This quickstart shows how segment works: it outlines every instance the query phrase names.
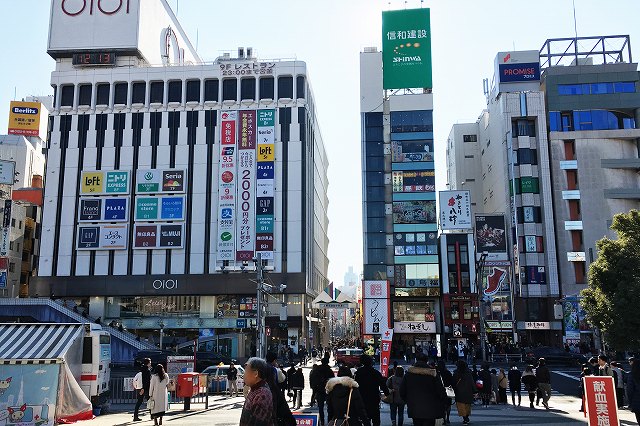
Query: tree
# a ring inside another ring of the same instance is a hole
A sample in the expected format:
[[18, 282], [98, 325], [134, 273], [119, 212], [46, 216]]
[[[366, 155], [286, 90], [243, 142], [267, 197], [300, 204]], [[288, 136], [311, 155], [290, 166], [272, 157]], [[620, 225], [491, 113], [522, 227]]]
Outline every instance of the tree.
[[589, 322], [601, 330], [607, 345], [613, 350], [636, 350], [640, 349], [640, 299], [640, 212], [632, 209], [629, 213], [615, 214], [611, 227], [618, 235], [618, 240], [612, 240], [606, 237], [597, 242], [598, 259], [590, 265], [587, 288], [581, 292], [582, 296], [581, 304], [585, 311]]

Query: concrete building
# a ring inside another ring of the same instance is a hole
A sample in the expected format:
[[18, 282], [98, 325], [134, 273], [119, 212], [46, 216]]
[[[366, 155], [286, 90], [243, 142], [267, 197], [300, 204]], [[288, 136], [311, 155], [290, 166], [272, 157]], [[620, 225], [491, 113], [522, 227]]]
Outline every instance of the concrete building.
[[[53, 295], [71, 301], [104, 321], [120, 319], [126, 328], [154, 341], [164, 334], [164, 347], [203, 335], [218, 335], [219, 351], [232, 356], [247, 356], [255, 350], [255, 320], [257, 306], [254, 257], [261, 254], [270, 284], [286, 284], [285, 293], [271, 295], [267, 303], [268, 346], [290, 344], [297, 351], [299, 345], [317, 343], [320, 325], [318, 312], [311, 309], [310, 302], [328, 283], [327, 160], [305, 62], [294, 60], [265, 60], [257, 58], [251, 48], [239, 48], [236, 55], [225, 54], [210, 64], [201, 60], [165, 0], [131, 1], [113, 10], [72, 8], [70, 4], [53, 0], [47, 52], [57, 61], [50, 80], [55, 94], [49, 125], [51, 133], [47, 149], [46, 187], [39, 277], [30, 294]], [[287, 319], [280, 320], [282, 304], [286, 305]]]
[[[579, 292], [586, 287], [589, 266], [598, 256], [596, 242], [603, 237], [616, 238], [615, 233], [609, 229], [614, 214], [640, 208], [640, 160], [639, 156], [640, 130], [637, 125], [640, 120], [640, 75], [636, 63], [632, 62], [628, 36], [579, 38], [581, 46], [595, 46], [576, 56], [575, 40], [548, 39], [541, 50], [542, 82], [549, 122], [550, 165], [553, 178], [553, 198], [559, 275], [565, 311], [565, 337], [568, 342], [599, 346], [582, 312], [576, 312]], [[569, 318], [578, 318], [577, 324]], [[602, 50], [606, 44], [608, 53]]]
[[482, 193], [481, 188], [482, 183], [476, 178], [481, 175], [480, 170], [480, 150], [478, 141], [479, 131], [478, 123], [462, 123], [453, 125], [447, 139], [447, 152], [446, 156], [447, 164], [447, 188], [453, 190], [470, 190], [472, 211], [476, 211], [478, 204], [476, 198]]

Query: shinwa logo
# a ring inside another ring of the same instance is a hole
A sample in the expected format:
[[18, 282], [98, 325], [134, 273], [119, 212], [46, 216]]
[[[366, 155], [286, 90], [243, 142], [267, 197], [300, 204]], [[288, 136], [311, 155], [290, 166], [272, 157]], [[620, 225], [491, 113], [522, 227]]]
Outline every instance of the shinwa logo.
[[421, 47], [421, 43], [417, 42], [413, 43], [409, 42], [407, 43], [403, 43], [399, 45], [394, 47], [394, 54], [401, 57], [394, 57], [393, 60], [394, 63], [401, 62], [418, 61], [422, 61], [421, 57], [417, 55], [413, 55], [414, 51], [411, 49], [417, 49]]
[[144, 179], [148, 181], [153, 179], [154, 176], [152, 172], [147, 172], [146, 174], [145, 172]]

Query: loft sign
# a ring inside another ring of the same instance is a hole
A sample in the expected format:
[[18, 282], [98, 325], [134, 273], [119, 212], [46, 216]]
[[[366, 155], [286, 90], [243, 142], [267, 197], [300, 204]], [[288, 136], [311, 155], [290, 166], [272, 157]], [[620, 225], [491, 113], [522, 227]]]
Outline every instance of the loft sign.
[[77, 16], [84, 13], [91, 15], [98, 14], [109, 15], [113, 15], [120, 11], [124, 5], [126, 14], [129, 14], [130, 8], [130, 0], [62, 0], [61, 5], [62, 11], [69, 16]]

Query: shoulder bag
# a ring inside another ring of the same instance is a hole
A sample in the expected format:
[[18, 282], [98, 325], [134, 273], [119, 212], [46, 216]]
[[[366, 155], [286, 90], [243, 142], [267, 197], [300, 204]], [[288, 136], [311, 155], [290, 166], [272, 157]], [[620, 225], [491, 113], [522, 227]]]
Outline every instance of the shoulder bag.
[[[455, 398], [455, 392], [452, 386], [444, 386], [444, 383], [442, 377], [440, 375], [441, 381], [445, 389], [447, 397], [450, 398]], [[458, 382], [459, 383], [460, 379]]]
[[353, 389], [354, 388], [351, 388], [349, 394], [347, 410], [344, 416], [344, 420], [339, 424], [337, 423], [339, 419], [334, 419], [332, 424], [330, 425], [333, 426], [349, 426], [349, 416], [351, 400]]

